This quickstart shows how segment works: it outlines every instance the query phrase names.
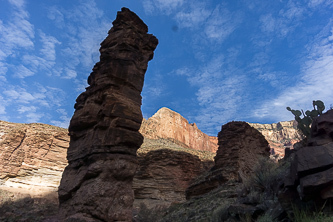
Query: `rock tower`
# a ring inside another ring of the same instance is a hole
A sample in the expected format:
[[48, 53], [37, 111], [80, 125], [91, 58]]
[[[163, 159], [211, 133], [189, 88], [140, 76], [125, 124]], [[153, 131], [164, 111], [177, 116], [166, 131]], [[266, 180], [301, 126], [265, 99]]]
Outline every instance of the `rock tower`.
[[[187, 199], [204, 194], [228, 182], [232, 183], [232, 185], [244, 181], [253, 172], [253, 168], [260, 157], [268, 159], [270, 154], [270, 148], [268, 143], [264, 136], [257, 130], [249, 125], [248, 123], [240, 121], [232, 121], [222, 126], [221, 130], [218, 134], [218, 143], [219, 147], [216, 153], [215, 160], [215, 165], [205, 174], [204, 174], [187, 188], [186, 193]], [[227, 185], [231, 187], [231, 184]]]
[[148, 63], [153, 57], [154, 51], [158, 43], [157, 38], [148, 33], [148, 28], [138, 16], [125, 7], [118, 13], [108, 36], [101, 44], [100, 53], [100, 62], [96, 63], [88, 79], [89, 86], [86, 91], [79, 95], [74, 106], [75, 112], [71, 120], [69, 128], [70, 144], [67, 154], [68, 164], [63, 174], [59, 188], [60, 215], [63, 217], [63, 221], [132, 221], [132, 206], [134, 198], [132, 187], [132, 180], [138, 166], [136, 152], [143, 142], [143, 137], [138, 131], [142, 122], [141, 103], [141, 92]]

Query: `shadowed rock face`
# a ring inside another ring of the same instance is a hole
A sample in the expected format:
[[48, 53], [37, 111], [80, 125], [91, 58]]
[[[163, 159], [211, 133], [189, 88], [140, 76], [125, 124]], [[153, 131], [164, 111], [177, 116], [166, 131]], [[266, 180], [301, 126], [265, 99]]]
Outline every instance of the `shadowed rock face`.
[[181, 202], [185, 201], [185, 191], [194, 178], [195, 178], [202, 173], [212, 167], [213, 163], [212, 161], [202, 161], [198, 156], [182, 151], [171, 150], [166, 148], [149, 151], [147, 154], [138, 154], [139, 166], [133, 181], [133, 187], [135, 194], [135, 199], [134, 206], [139, 207], [142, 202], [149, 208], [155, 207], [159, 205], [168, 206], [173, 203]]
[[147, 34], [148, 28], [137, 15], [126, 8], [122, 8], [113, 24], [108, 36], [101, 44], [100, 53], [100, 61], [95, 66], [88, 79], [89, 87], [76, 99], [75, 112], [69, 125], [70, 144], [67, 154], [69, 164], [64, 171], [59, 188], [60, 215], [66, 220], [77, 219], [81, 221], [131, 221], [133, 200], [132, 181], [138, 165], [136, 155], [137, 150], [143, 142], [143, 137], [138, 131], [142, 122], [141, 103], [141, 92], [148, 63], [153, 57], [153, 52], [159, 42], [153, 35]]
[[292, 156], [292, 162], [289, 176], [285, 182], [285, 186], [296, 192], [296, 186], [298, 189], [298, 193], [303, 200], [325, 199], [333, 198], [333, 110], [330, 110], [315, 119], [312, 124], [311, 133], [311, 137], [308, 141], [308, 146], [299, 148]]
[[263, 135], [257, 130], [245, 122], [233, 121], [222, 126], [222, 130], [218, 134], [218, 143], [219, 147], [215, 157], [215, 166], [205, 174], [200, 176], [194, 183], [190, 185], [186, 191], [186, 198], [189, 199], [194, 196], [198, 196], [206, 193], [218, 187], [227, 182], [239, 182], [245, 179], [249, 176], [258, 160], [258, 156], [269, 158], [270, 152], [269, 144]]

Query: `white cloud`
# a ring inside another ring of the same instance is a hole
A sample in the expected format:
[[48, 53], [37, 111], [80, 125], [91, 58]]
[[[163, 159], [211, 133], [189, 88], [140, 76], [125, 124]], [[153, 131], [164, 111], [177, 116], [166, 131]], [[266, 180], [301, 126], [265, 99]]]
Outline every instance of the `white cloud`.
[[310, 8], [311, 7], [317, 7], [322, 5], [327, 6], [328, 6], [332, 7], [333, 5], [333, 0], [310, 0], [308, 4]]
[[207, 22], [205, 25], [205, 33], [208, 38], [221, 42], [225, 40], [237, 27], [241, 21], [241, 16], [236, 13], [231, 13], [225, 8], [221, 6], [217, 6], [212, 13]]
[[279, 87], [281, 83], [278, 81], [278, 77], [276, 76], [280, 75], [284, 75], [284, 73], [271, 72], [269, 73], [258, 74], [258, 77], [257, 78], [264, 81], [268, 82], [272, 87]]
[[200, 129], [211, 135], [219, 129], [213, 127], [214, 126], [233, 120], [233, 117], [237, 116], [238, 109], [242, 103], [245, 84], [245, 77], [240, 70], [234, 67], [233, 57], [237, 56], [237, 50], [229, 50], [229, 54], [225, 56], [221, 55], [212, 55], [213, 59], [203, 67], [197, 70], [194, 70], [188, 67], [183, 68], [175, 71], [176, 74], [186, 76], [189, 83], [198, 89], [195, 95], [200, 107], [197, 113], [191, 117], [197, 124]]
[[333, 42], [329, 40], [332, 36], [331, 29], [333, 25], [332, 20], [315, 38], [314, 42], [310, 43], [307, 48], [310, 50], [308, 60], [304, 62], [299, 81], [292, 87], [287, 88], [275, 99], [265, 102], [259, 109], [255, 110], [254, 115], [255, 117], [264, 118], [270, 118], [274, 121], [288, 120], [294, 118], [286, 109], [287, 105], [294, 109], [311, 109], [312, 100], [322, 100], [327, 105], [333, 103], [332, 95], [333, 93], [333, 48]]
[[65, 79], [73, 79], [77, 77], [77, 72], [74, 70], [66, 68], [65, 71], [65, 75], [62, 77]]
[[203, 4], [198, 5], [194, 5], [193, 2], [188, 9], [189, 10], [180, 11], [176, 14], [175, 18], [177, 22], [181, 28], [196, 28], [204, 22], [205, 22], [208, 17], [210, 16], [211, 12], [205, 8]]
[[55, 7], [51, 7], [50, 9], [49, 7], [48, 13], [47, 15], [49, 19], [53, 20], [58, 28], [63, 28], [65, 24], [64, 20], [64, 16], [62, 12], [57, 8]]
[[56, 110], [58, 114], [60, 114], [59, 120], [51, 120], [51, 123], [56, 126], [64, 128], [68, 128], [69, 124], [71, 118], [66, 111], [67, 110], [62, 109], [58, 109]]
[[282, 38], [286, 37], [288, 33], [293, 31], [299, 24], [300, 26], [300, 22], [304, 16], [307, 12], [306, 8], [303, 6], [301, 6], [291, 0], [289, 0], [285, 7], [279, 11], [276, 15], [272, 13], [268, 13], [260, 17], [261, 27], [262, 31], [273, 35]]
[[22, 8], [24, 6], [25, 2], [24, 0], [8, 0], [11, 4], [17, 6], [15, 7]]
[[44, 115], [45, 114], [33, 112], [29, 112], [25, 115], [26, 117], [26, 122], [33, 123], [39, 122], [40, 120]]
[[[4, 100], [2, 96], [0, 94], [0, 115], [4, 115], [6, 114], [6, 108]], [[0, 117], [2, 118], [3, 116]]]
[[158, 10], [164, 13], [169, 14], [170, 14], [176, 10], [180, 7], [185, 3], [185, 0], [144, 0], [143, 3], [144, 9], [147, 14], [151, 14], [156, 10]]
[[43, 46], [41, 50], [40, 50], [42, 54], [44, 59], [51, 61], [55, 61], [56, 59], [56, 52], [55, 48], [57, 44], [61, 44], [55, 37], [46, 35], [45, 33], [41, 32], [40, 31], [40, 35]]
[[11, 16], [7, 23], [0, 20], [0, 28], [1, 32], [0, 41], [2, 48], [2, 59], [10, 55], [14, 54], [14, 50], [20, 48], [32, 48], [34, 45], [33, 41], [34, 35], [34, 26], [28, 21], [29, 15], [24, 8], [24, 2], [16, 0], [16, 1], [12, 0], [10, 3], [15, 6], [14, 11]]
[[36, 112], [37, 108], [34, 106], [20, 106], [20, 109], [19, 107], [18, 111], [20, 114], [28, 112]]
[[20, 78], [25, 78], [31, 76], [33, 76], [35, 73], [29, 69], [22, 65], [18, 65], [20, 66], [14, 68], [15, 72], [14, 70], [14, 76]]

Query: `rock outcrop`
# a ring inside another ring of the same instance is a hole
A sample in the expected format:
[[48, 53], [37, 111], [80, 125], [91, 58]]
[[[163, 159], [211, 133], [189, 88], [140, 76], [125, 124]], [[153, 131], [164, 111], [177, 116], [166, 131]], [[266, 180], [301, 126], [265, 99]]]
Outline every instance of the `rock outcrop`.
[[333, 110], [330, 110], [315, 119], [312, 124], [311, 133], [311, 139], [308, 140], [307, 146], [299, 148], [291, 157], [292, 161], [290, 175], [285, 182], [286, 187], [292, 190], [297, 190], [300, 197], [304, 200], [317, 200], [318, 198], [324, 200], [329, 198], [333, 198]]
[[113, 24], [108, 36], [101, 44], [100, 53], [100, 61], [95, 66], [88, 79], [89, 87], [76, 99], [75, 112], [69, 125], [70, 144], [67, 154], [69, 164], [64, 171], [59, 188], [60, 214], [68, 221], [76, 220], [85, 221], [132, 221], [132, 207], [134, 199], [132, 187], [132, 181], [138, 165], [136, 152], [143, 142], [143, 137], [138, 131], [142, 122], [141, 103], [141, 92], [148, 63], [153, 57], [153, 53], [158, 43], [157, 39], [151, 34], [147, 34], [148, 28], [138, 16], [126, 8], [122, 8]]
[[57, 191], [62, 173], [67, 163], [65, 158], [69, 142], [67, 130], [60, 128], [44, 124], [19, 124], [0, 121], [0, 188], [15, 188], [23, 190], [32, 194], [40, 194], [46, 192], [53, 192]]
[[135, 206], [138, 207], [143, 203], [149, 208], [155, 207], [159, 205], [168, 206], [173, 203], [177, 203], [185, 201], [185, 190], [195, 178], [208, 169], [198, 156], [179, 150], [172, 150], [167, 147], [164, 149], [153, 150], [144, 155], [138, 155], [139, 163], [139, 168], [133, 180], [133, 189], [135, 193]]
[[147, 120], [143, 121], [140, 131], [145, 138], [154, 139], [162, 138], [167, 139], [179, 144], [179, 145], [197, 150], [201, 150], [213, 152], [216, 152], [217, 148], [217, 137], [209, 136], [198, 129], [197, 125], [194, 123], [190, 123], [183, 117], [179, 114], [169, 109], [164, 107], [159, 110], [151, 117]]
[[291, 149], [293, 149], [294, 145], [295, 144], [303, 139], [304, 139], [304, 137], [297, 128], [297, 121], [294, 120], [290, 121], [286, 121], [270, 124], [266, 124], [250, 123], [248, 124], [256, 129], [265, 136], [266, 139], [269, 143], [271, 150], [271, 154], [273, 155], [277, 155], [278, 159], [280, 159], [284, 157], [285, 151], [286, 148]]
[[195, 181], [186, 191], [186, 197], [189, 199], [194, 196], [202, 195], [229, 181], [241, 181], [247, 178], [251, 173], [260, 156], [269, 158], [270, 152], [269, 145], [264, 136], [257, 130], [245, 122], [240, 122], [230, 122], [222, 126], [222, 130], [218, 133], [218, 143], [219, 147], [215, 159], [215, 164], [213, 168]]

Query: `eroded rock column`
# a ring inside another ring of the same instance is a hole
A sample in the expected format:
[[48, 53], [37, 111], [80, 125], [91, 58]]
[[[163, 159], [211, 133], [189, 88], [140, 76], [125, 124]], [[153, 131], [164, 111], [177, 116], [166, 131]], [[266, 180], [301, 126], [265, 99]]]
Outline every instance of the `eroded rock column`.
[[143, 142], [143, 137], [138, 131], [142, 122], [141, 103], [141, 92], [148, 63], [153, 57], [153, 53], [159, 41], [151, 34], [147, 34], [148, 28], [139, 17], [128, 9], [122, 8], [113, 24], [108, 36], [101, 44], [100, 53], [100, 61], [94, 67], [88, 79], [89, 87], [76, 99], [75, 112], [69, 125], [70, 144], [67, 155], [69, 165], [65, 168], [59, 188], [60, 214], [64, 220], [70, 221], [75, 218], [81, 221], [132, 221], [132, 206], [134, 198], [132, 188], [132, 181], [137, 168], [136, 152]]

